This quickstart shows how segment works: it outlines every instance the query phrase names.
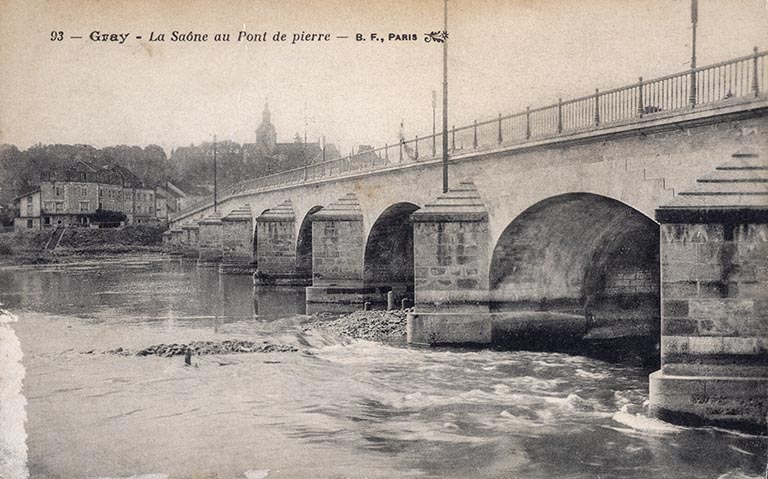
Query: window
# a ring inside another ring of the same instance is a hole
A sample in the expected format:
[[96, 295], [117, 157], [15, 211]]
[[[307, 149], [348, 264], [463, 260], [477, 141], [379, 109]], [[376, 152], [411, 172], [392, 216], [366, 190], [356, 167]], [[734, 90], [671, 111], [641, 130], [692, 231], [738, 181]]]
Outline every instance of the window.
[[149, 193], [148, 198], [151, 203], [153, 200], [153, 194], [151, 193]]
[[27, 212], [27, 216], [33, 216], [34, 214], [33, 210], [33, 206], [32, 204], [28, 204], [26, 210]]
[[51, 223], [51, 217], [49, 216], [45, 216], [44, 219], [44, 224], [46, 225], [50, 225]]
[[54, 205], [53, 201], [44, 201], [43, 206], [44, 211], [53, 211], [54, 207]]
[[61, 186], [55, 186], [54, 188], [54, 192], [55, 196], [63, 196], [63, 187]]
[[34, 201], [33, 200], [32, 196], [28, 196], [26, 202], [28, 203], [26, 204], [30, 204]]
[[88, 212], [90, 208], [90, 204], [89, 201], [80, 201], [79, 204], [79, 211], [82, 212]]
[[33, 228], [33, 220], [29, 219], [27, 221], [27, 228]]
[[63, 212], [64, 210], [64, 202], [60, 202], [58, 200], [55, 204], [55, 212]]
[[81, 196], [83, 197], [87, 197], [88, 193], [87, 186], [82, 186], [81, 189]]

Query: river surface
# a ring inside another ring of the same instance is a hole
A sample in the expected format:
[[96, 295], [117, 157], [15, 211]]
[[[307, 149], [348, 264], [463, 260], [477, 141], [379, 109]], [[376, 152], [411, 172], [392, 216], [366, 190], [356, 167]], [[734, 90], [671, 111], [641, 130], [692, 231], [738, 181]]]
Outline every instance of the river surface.
[[[301, 332], [306, 321], [301, 288], [254, 292], [249, 277], [220, 276], [213, 270], [197, 269], [193, 263], [165, 258], [123, 258], [60, 266], [4, 268], [0, 272], [0, 302], [19, 319], [11, 325], [21, 344], [25, 372], [27, 469], [31, 478], [391, 478], [402, 477], [429, 478], [718, 478], [763, 477], [768, 439], [710, 428], [682, 428], [647, 418], [647, 373], [639, 367], [556, 353], [414, 348], [340, 339], [326, 332]], [[134, 350], [160, 343], [228, 339], [266, 340], [298, 347], [298, 352], [195, 356], [194, 367], [184, 367], [183, 358], [120, 356], [103, 352], [120, 347]]]

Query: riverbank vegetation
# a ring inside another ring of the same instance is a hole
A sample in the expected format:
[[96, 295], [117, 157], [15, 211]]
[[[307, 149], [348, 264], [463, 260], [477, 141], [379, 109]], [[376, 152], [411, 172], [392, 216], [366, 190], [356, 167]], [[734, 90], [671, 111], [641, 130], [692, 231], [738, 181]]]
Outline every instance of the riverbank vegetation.
[[166, 227], [163, 223], [156, 225], [132, 225], [119, 228], [94, 229], [82, 228], [67, 228], [55, 246], [51, 244], [54, 239], [54, 230], [30, 232], [0, 233], [0, 264], [40, 264], [63, 263], [79, 260], [84, 257], [95, 256], [162, 252], [162, 234]]

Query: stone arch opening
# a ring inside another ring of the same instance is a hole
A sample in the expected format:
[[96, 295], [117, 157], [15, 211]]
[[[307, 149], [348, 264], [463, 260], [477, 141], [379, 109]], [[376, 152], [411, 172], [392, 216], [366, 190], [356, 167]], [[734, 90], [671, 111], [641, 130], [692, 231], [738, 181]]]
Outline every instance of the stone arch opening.
[[311, 278], [312, 274], [312, 226], [311, 215], [321, 210], [323, 206], [315, 205], [305, 215], [300, 225], [297, 238], [296, 253], [296, 271], [298, 275]]
[[611, 339], [623, 337], [656, 337], [659, 329], [659, 227], [657, 223], [632, 207], [610, 198], [588, 193], [572, 193], [549, 198], [530, 207], [511, 222], [501, 235], [495, 246], [491, 260], [489, 281], [491, 311], [497, 313], [528, 315], [561, 330], [569, 330], [571, 336]]
[[384, 210], [374, 223], [368, 235], [365, 247], [363, 277], [365, 287], [392, 289], [395, 293], [396, 301], [406, 297], [412, 299], [414, 286], [413, 235], [413, 228], [409, 220], [409, 216], [420, 207], [407, 202], [402, 202], [393, 205]]

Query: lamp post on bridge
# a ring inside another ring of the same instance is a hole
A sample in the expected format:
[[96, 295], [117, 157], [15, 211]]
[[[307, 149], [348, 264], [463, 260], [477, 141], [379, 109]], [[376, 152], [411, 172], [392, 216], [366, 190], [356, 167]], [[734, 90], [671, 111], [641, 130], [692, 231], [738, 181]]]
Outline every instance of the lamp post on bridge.
[[215, 134], [213, 136], [213, 156], [214, 190], [214, 212], [217, 212], [217, 138]]
[[443, 179], [442, 190], [444, 194], [448, 192], [448, 104], [447, 94], [448, 96], [447, 48], [448, 41], [447, 26], [448, 13], [447, 0], [444, 0], [444, 20], [443, 43], [443, 90], [442, 141], [442, 173]]
[[694, 108], [696, 104], [697, 93], [696, 80], [696, 32], [698, 16], [698, 0], [691, 0], [691, 12], [692, 34], [692, 42], [691, 65], [689, 97], [689, 102], [692, 108]]

